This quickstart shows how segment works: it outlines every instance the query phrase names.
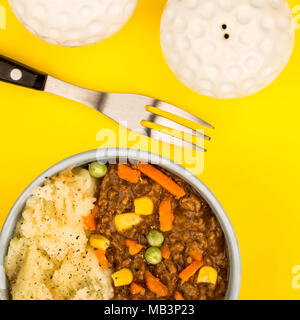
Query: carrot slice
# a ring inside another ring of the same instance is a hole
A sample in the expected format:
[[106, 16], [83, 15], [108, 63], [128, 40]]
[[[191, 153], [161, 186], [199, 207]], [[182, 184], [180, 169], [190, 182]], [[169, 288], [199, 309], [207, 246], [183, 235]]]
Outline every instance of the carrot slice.
[[129, 248], [129, 252], [132, 256], [137, 254], [142, 250], [143, 246], [139, 244], [135, 241], [127, 239], [125, 242], [126, 246]]
[[109, 267], [109, 263], [105, 254], [105, 251], [101, 249], [97, 249], [99, 250], [95, 250], [95, 254], [101, 267], [104, 269], [108, 269]]
[[189, 278], [193, 276], [197, 271], [199, 269], [204, 265], [203, 261], [194, 261], [178, 275], [180, 276], [178, 277], [182, 280], [182, 284], [183, 283], [189, 280]]
[[155, 277], [148, 271], [147, 272], [146, 270], [145, 275], [146, 284], [149, 290], [154, 293], [158, 296], [160, 297], [164, 297], [168, 295], [168, 289], [159, 279]]
[[139, 183], [140, 173], [138, 170], [133, 169], [128, 166], [123, 164], [119, 164], [118, 167], [118, 176], [122, 179], [128, 181], [132, 183]]
[[170, 199], [166, 199], [161, 202], [159, 208], [159, 216], [160, 226], [160, 230], [164, 232], [171, 231], [173, 227], [174, 215], [172, 212], [171, 201]]
[[131, 294], [136, 295], [142, 292], [144, 289], [143, 287], [135, 283], [132, 283], [130, 287], [130, 290]]
[[169, 259], [171, 254], [170, 250], [168, 246], [169, 245], [166, 245], [162, 246], [161, 250], [162, 256], [164, 259]]
[[96, 229], [96, 224], [94, 218], [92, 214], [91, 214], [87, 216], [85, 216], [83, 217], [83, 221], [86, 228], [91, 231], [95, 231]]
[[170, 178], [159, 170], [149, 164], [145, 164], [139, 163], [138, 165], [138, 169], [147, 176], [159, 184], [165, 189], [168, 191], [178, 199], [182, 197], [186, 194], [184, 190]]
[[202, 261], [202, 251], [200, 249], [196, 248], [191, 248], [193, 249], [189, 250], [189, 255], [193, 260], [198, 261]]
[[175, 300], [184, 300], [184, 297], [177, 291], [176, 291], [174, 296], [175, 298]]
[[91, 214], [94, 216], [98, 215], [100, 210], [99, 206], [97, 205], [96, 204], [92, 210]]

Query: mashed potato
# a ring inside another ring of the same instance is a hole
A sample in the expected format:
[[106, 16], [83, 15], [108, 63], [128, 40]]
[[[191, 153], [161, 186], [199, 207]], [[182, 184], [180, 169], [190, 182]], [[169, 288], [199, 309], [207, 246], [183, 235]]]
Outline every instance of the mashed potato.
[[46, 180], [44, 186], [37, 188], [27, 202], [21, 218], [17, 225], [14, 237], [11, 241], [5, 263], [6, 273], [9, 281], [12, 298], [18, 300], [23, 299], [46, 300], [44, 299], [106, 300], [112, 298], [113, 292], [111, 281], [111, 272], [100, 268], [93, 250], [88, 244], [88, 238], [81, 217], [89, 215], [95, 204], [96, 182], [85, 169], [78, 169], [74, 170], [68, 169], [57, 176]]

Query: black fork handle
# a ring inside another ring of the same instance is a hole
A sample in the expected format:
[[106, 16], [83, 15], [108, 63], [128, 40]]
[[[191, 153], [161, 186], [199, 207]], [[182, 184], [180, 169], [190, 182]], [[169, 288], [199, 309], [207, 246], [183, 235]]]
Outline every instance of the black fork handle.
[[42, 91], [44, 90], [47, 78], [47, 75], [15, 61], [0, 55], [0, 81], [2, 81], [13, 84], [25, 87]]

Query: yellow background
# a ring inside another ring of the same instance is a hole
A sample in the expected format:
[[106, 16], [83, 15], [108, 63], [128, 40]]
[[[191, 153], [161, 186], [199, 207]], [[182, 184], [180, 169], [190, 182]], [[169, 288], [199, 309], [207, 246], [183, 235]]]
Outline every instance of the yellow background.
[[[166, 0], [141, 0], [132, 19], [118, 34], [103, 42], [87, 47], [71, 49], [48, 44], [36, 38], [21, 25], [10, 10], [6, 0], [0, 0], [0, 4], [7, 8], [7, 29], [0, 31], [0, 54], [8, 56], [72, 83], [94, 89], [108, 91], [141, 93], [170, 101], [191, 111], [215, 125], [216, 129], [209, 133], [214, 139], [205, 145], [209, 151], [205, 155], [205, 166], [200, 178], [214, 193], [224, 206], [236, 231], [241, 250], [243, 272], [240, 299], [300, 299], [300, 290], [292, 289], [292, 267], [300, 264], [300, 199], [299, 195], [300, 173], [299, 149], [300, 133], [299, 125], [300, 119], [299, 97], [300, 87], [300, 53], [299, 30], [296, 31], [296, 46], [288, 67], [272, 85], [256, 94], [244, 99], [221, 101], [198, 95], [181, 84], [167, 67], [161, 52], [159, 40], [160, 17]], [[77, 153], [99, 147], [95, 134], [103, 127], [110, 127], [117, 131], [117, 126], [100, 114], [80, 104], [47, 94], [0, 83], [1, 110], [0, 121], [1, 154], [0, 161], [1, 174], [0, 183], [0, 226], [2, 226], [9, 210], [18, 196], [31, 181], [43, 171], [60, 160]], [[299, 4], [299, 0], [290, 0], [291, 8]]]

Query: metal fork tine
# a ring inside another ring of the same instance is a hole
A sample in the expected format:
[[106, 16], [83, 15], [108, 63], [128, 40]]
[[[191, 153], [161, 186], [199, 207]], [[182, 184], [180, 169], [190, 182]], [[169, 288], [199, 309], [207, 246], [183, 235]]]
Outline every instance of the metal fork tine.
[[[207, 150], [197, 145], [192, 143], [173, 136], [171, 136], [169, 134], [163, 132], [156, 129], [152, 129], [152, 138], [169, 144], [179, 146], [179, 147], [190, 148], [190, 149], [202, 152], [207, 152]], [[170, 142], [170, 137], [171, 137], [171, 141]]]
[[[179, 130], [186, 131], [183, 129], [188, 128], [194, 130], [196, 135], [200, 136], [206, 140], [210, 140], [210, 137], [204, 134], [198, 132], [200, 131], [197, 130], [201, 129], [202, 123], [201, 124], [194, 122], [196, 121], [189, 120], [193, 117], [190, 114], [189, 119], [183, 118], [183, 117], [165, 110], [164, 109], [160, 109], [156, 107], [150, 106], [146, 106], [146, 110], [151, 113], [155, 115], [154, 119], [153, 117], [153, 122], [160, 124], [161, 121], [157, 121], [157, 116], [163, 118], [165, 123], [163, 123], [163, 125], [168, 126], [170, 126], [175, 129], [181, 129]], [[177, 123], [175, 128], [173, 123]], [[164, 120], [167, 119], [168, 121]]]
[[192, 134], [203, 139], [209, 141], [211, 140], [211, 138], [203, 133], [199, 132], [200, 128], [193, 128], [190, 126], [184, 125], [179, 123], [179, 121], [175, 121], [175, 120], [168, 117], [169, 113], [162, 111], [165, 113], [161, 113], [160, 110], [154, 110], [158, 108], [147, 106], [146, 109], [148, 112], [152, 112], [155, 116], [152, 120], [152, 122], [163, 127], [178, 130], [188, 134], [191, 134], [192, 130]]
[[192, 149], [205, 152], [205, 150], [196, 139], [200, 138], [208, 141], [212, 138], [199, 131], [203, 126], [214, 130], [214, 127], [205, 121], [181, 109], [162, 101], [155, 100], [153, 104], [145, 106], [145, 110], [149, 112], [151, 116], [146, 118], [149, 119], [141, 121], [142, 126], [149, 129], [152, 133], [151, 136], [155, 138], [164, 138], [171, 137], [172, 144], [182, 146], [184, 145]]
[[171, 104], [162, 101], [156, 100], [153, 106], [160, 110], [167, 112], [173, 116], [185, 119], [199, 125], [201, 125], [214, 130], [214, 126], [210, 124], [202, 119], [186, 111]]
[[169, 137], [175, 138], [181, 141], [181, 143], [185, 142], [192, 146], [197, 147], [201, 149], [201, 151], [207, 151], [203, 148], [202, 147], [203, 143], [200, 141], [199, 143], [199, 139], [203, 140], [203, 136], [199, 136], [195, 135], [195, 130], [190, 133], [182, 131], [178, 131], [178, 130], [151, 122], [147, 121], [141, 121], [141, 125], [152, 130], [155, 130], [159, 132], [164, 134], [169, 135]]

